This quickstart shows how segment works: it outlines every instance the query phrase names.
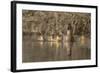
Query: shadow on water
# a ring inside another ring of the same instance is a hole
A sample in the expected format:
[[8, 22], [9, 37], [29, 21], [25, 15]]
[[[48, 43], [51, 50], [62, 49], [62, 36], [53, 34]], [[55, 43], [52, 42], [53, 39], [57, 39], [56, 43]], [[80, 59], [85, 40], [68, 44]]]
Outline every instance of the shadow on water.
[[23, 44], [23, 49], [22, 56], [23, 56], [22, 58], [23, 62], [38, 62], [53, 61], [57, 61], [72, 60], [77, 60], [90, 59], [90, 39], [87, 38], [85, 41], [86, 41], [85, 43], [79, 40], [81, 39], [77, 38], [77, 40], [73, 42], [65, 41], [53, 41], [55, 42], [49, 41], [44, 41], [46, 42], [42, 41], [35, 41], [33, 40], [29, 37], [24, 37]]

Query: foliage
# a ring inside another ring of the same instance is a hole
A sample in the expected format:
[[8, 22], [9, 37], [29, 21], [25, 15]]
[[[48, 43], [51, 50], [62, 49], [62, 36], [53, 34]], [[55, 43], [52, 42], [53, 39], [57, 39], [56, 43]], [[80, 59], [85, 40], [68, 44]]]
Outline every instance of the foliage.
[[62, 35], [64, 31], [65, 33], [68, 28], [69, 23], [70, 24], [72, 28], [72, 33], [78, 35], [84, 34], [85, 35], [89, 34], [90, 36], [91, 24], [91, 15], [90, 13], [86, 13], [72, 12], [64, 12], [48, 11], [37, 11], [27, 10], [23, 10], [22, 13], [23, 30], [23, 32], [37, 32], [43, 35], [51, 35], [55, 34]]

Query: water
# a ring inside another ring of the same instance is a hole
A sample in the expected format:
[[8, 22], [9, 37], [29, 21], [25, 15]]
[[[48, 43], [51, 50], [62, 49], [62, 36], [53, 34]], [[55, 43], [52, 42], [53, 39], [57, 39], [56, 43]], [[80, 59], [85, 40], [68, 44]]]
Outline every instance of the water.
[[64, 42], [59, 41], [61, 42], [59, 42], [55, 41], [57, 42], [44, 41], [46, 42], [40, 41], [34, 41], [31, 36], [24, 36], [23, 41], [22, 56], [22, 60], [24, 63], [31, 62], [40, 62], [55, 61], [60, 61], [75, 60], [83, 60], [90, 59], [91, 55], [90, 40], [89, 38], [82, 39], [79, 37], [75, 37], [75, 41], [73, 42], [66, 42], [68, 41]]

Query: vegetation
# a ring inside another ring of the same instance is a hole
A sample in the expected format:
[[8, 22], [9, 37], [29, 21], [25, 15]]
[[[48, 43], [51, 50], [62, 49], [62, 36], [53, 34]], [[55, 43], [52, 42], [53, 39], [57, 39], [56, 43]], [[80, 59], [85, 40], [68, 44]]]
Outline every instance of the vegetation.
[[75, 35], [90, 35], [91, 31], [91, 15], [90, 13], [86, 13], [72, 12], [59, 12], [53, 11], [55, 12], [51, 11], [39, 11], [27, 10], [23, 10], [22, 13], [22, 18], [23, 28], [23, 32], [29, 33], [32, 32], [36, 32], [42, 35], [55, 35], [53, 34], [61, 35], [65, 33], [63, 32], [66, 32], [68, 28], [68, 26], [69, 24], [72, 28], [72, 33]]

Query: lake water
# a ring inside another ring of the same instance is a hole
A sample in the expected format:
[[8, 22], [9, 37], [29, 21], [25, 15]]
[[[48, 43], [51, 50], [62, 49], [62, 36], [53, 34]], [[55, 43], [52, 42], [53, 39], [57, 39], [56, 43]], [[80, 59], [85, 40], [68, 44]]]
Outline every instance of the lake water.
[[48, 41], [50, 42], [44, 41], [46, 42], [40, 41], [34, 41], [31, 36], [24, 36], [23, 41], [22, 56], [22, 60], [24, 63], [31, 62], [40, 62], [55, 61], [60, 61], [75, 60], [83, 60], [90, 59], [91, 57], [91, 53], [90, 40], [89, 38], [81, 39], [79, 38], [81, 37], [75, 37], [75, 41], [73, 42], [66, 42], [68, 41], [64, 42], [52, 42]]

